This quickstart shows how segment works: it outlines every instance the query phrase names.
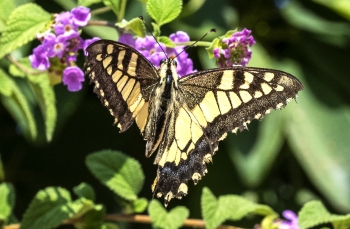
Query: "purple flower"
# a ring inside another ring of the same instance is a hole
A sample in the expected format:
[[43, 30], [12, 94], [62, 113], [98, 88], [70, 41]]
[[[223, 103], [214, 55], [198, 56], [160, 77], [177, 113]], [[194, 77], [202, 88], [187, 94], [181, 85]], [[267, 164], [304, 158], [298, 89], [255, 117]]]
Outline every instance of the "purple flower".
[[50, 66], [50, 62], [48, 56], [48, 51], [50, 48], [51, 44], [49, 43], [44, 43], [33, 49], [33, 54], [29, 56], [29, 59], [31, 63], [32, 68], [36, 68], [39, 70], [45, 70], [49, 68]]
[[87, 24], [91, 17], [90, 10], [91, 9], [81, 6], [76, 7], [78, 8], [73, 8], [71, 11], [73, 23], [78, 26], [83, 26], [87, 25]]
[[74, 92], [81, 90], [82, 86], [82, 82], [84, 82], [84, 75], [83, 71], [79, 68], [75, 66], [69, 66], [71, 67], [67, 67], [63, 72], [63, 78], [62, 80], [64, 85], [67, 85], [69, 91]]
[[[174, 58], [176, 55], [177, 57], [177, 71], [180, 77], [190, 73], [194, 72], [193, 67], [193, 63], [186, 52], [183, 52], [184, 48], [183, 46], [177, 46], [174, 48], [166, 48], [163, 43], [157, 44], [156, 40], [151, 36], [147, 36], [144, 38], [139, 37], [134, 40], [131, 34], [124, 34], [119, 37], [119, 42], [126, 44], [133, 47], [137, 50], [149, 60], [155, 67], [159, 67], [160, 61], [166, 58], [166, 55], [170, 58]], [[185, 32], [179, 31], [169, 36], [172, 41], [177, 42], [185, 42], [189, 41], [189, 36]], [[177, 56], [180, 52], [182, 53], [179, 56]], [[165, 50], [166, 54], [164, 54], [163, 50]]]
[[244, 28], [242, 31], [237, 32], [233, 33], [230, 37], [223, 37], [219, 43], [219, 47], [214, 48], [213, 51], [214, 57], [217, 58], [217, 64], [221, 67], [225, 67], [235, 65], [240, 65], [244, 66], [248, 63], [251, 58], [252, 52], [249, 47], [256, 43], [254, 39], [251, 35], [251, 31]]
[[88, 46], [96, 41], [100, 40], [101, 39], [97, 37], [93, 37], [95, 38], [85, 40], [83, 45], [84, 55], [87, 56], [88, 54], [86, 51], [86, 49]]
[[280, 229], [299, 229], [298, 222], [298, 218], [296, 214], [293, 211], [289, 210], [284, 210], [282, 214], [284, 218], [288, 219], [286, 220], [284, 220], [280, 223], [279, 228]]
[[125, 33], [121, 35], [118, 40], [119, 42], [130, 46], [133, 47], [135, 47], [135, 39], [134, 39], [132, 34]]

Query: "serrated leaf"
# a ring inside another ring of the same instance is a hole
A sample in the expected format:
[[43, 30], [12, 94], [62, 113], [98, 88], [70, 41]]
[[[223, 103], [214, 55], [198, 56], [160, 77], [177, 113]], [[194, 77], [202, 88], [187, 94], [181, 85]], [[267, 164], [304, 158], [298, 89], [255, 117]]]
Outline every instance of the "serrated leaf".
[[161, 32], [160, 30], [160, 26], [155, 23], [151, 22], [153, 23], [151, 23], [153, 27], [153, 35], [156, 37], [160, 36]]
[[88, 229], [93, 229], [98, 228], [102, 229], [103, 219], [105, 215], [105, 210], [103, 206], [101, 205], [95, 205], [94, 208], [86, 212], [82, 218], [82, 220], [78, 220], [77, 223], [74, 224], [75, 228]]
[[176, 47], [175, 43], [168, 37], [164, 36], [159, 36], [161, 37], [157, 37], [158, 42], [162, 43], [167, 47], [172, 48]]
[[[33, 115], [29, 104], [26, 98], [14, 80], [9, 77], [5, 72], [0, 69], [0, 81], [5, 82], [6, 86], [3, 87], [4, 88], [6, 87], [5, 94], [1, 98], [3, 104], [7, 109], [18, 124], [24, 134], [28, 135], [31, 139], [35, 139], [37, 136], [37, 132], [35, 120]], [[12, 90], [8, 93], [8, 89]], [[2, 88], [3, 85], [1, 85], [0, 88]]]
[[11, 14], [8, 20], [7, 25], [0, 38], [0, 59], [7, 54], [11, 52], [30, 41], [35, 39], [36, 34], [42, 31], [52, 18], [50, 14], [45, 11], [39, 6], [35, 4], [31, 3], [27, 3], [15, 9]]
[[121, 152], [109, 150], [104, 150], [97, 152], [93, 153], [87, 156], [86, 161], [87, 166], [94, 176], [118, 195], [127, 200], [137, 200], [137, 195], [140, 191], [143, 185], [144, 179], [144, 175], [140, 165], [136, 160], [121, 153]]
[[148, 200], [145, 198], [138, 198], [140, 199], [136, 199], [132, 204], [133, 204], [133, 211], [136, 213], [140, 213], [144, 211], [147, 207], [148, 204]]
[[82, 198], [83, 197], [90, 200], [94, 201], [95, 199], [95, 193], [91, 185], [88, 184], [84, 182], [83, 182], [77, 186], [73, 187], [73, 190], [74, 192], [77, 196]]
[[0, 33], [5, 29], [6, 23], [8, 19], [8, 18], [11, 13], [15, 8], [16, 7], [15, 2], [11, 0], [6, 0], [8, 1], [0, 1]]
[[159, 26], [163, 26], [162, 25], [170, 22], [177, 18], [181, 12], [182, 8], [182, 0], [149, 0], [147, 3], [146, 7], [147, 11], [151, 17], [155, 20], [158, 25]]
[[13, 188], [12, 185], [9, 184], [4, 182], [0, 184], [0, 221], [7, 221], [7, 220], [10, 216], [13, 210], [15, 202], [15, 193]]
[[121, 1], [119, 0], [103, 0], [103, 2], [104, 4], [112, 9], [116, 15], [119, 15]]
[[166, 210], [158, 200], [152, 200], [149, 205], [148, 210], [151, 220], [153, 228], [160, 229], [176, 229], [181, 227], [189, 215], [189, 212], [187, 208], [180, 206], [174, 208], [169, 212], [166, 211]]
[[82, 6], [89, 7], [90, 5], [102, 2], [102, 0], [78, 0], [78, 1], [77, 5], [80, 6]]
[[0, 70], [0, 94], [4, 95], [5, 96], [10, 96], [12, 93], [12, 85], [13, 83], [9, 76], [1, 69]]
[[131, 19], [133, 20], [128, 21], [124, 19], [120, 22], [115, 25], [118, 26], [118, 27], [128, 29], [132, 31], [137, 35], [141, 37], [145, 37], [146, 34], [145, 27], [142, 21], [138, 18]]
[[21, 229], [31, 229], [52, 228], [57, 226], [61, 224], [63, 220], [68, 219], [74, 213], [72, 209], [68, 208], [68, 204], [70, 203], [71, 199], [69, 192], [65, 189], [60, 187], [49, 187], [45, 189], [40, 191], [39, 191], [31, 202], [23, 217], [21, 224]]
[[33, 76], [28, 76], [28, 78], [31, 83], [32, 88], [35, 95], [43, 116], [44, 118], [45, 126], [46, 140], [51, 141], [55, 129], [57, 117], [56, 98], [54, 90], [50, 83], [50, 79], [46, 71], [42, 74]]
[[332, 223], [335, 229], [339, 229], [348, 228], [350, 227], [350, 214], [344, 215], [337, 215], [329, 213], [328, 211], [320, 201], [309, 201], [311, 202], [306, 203], [303, 207], [298, 214], [299, 225], [301, 229], [314, 227], [315, 226], [322, 224], [328, 223]]
[[240, 196], [236, 195], [230, 195], [220, 196], [218, 200], [208, 188], [204, 187], [201, 199], [202, 214], [204, 219], [206, 223], [206, 228], [215, 228], [226, 220], [239, 220], [251, 213], [268, 216], [276, 216], [277, 214], [268, 206], [255, 203], [248, 200]]

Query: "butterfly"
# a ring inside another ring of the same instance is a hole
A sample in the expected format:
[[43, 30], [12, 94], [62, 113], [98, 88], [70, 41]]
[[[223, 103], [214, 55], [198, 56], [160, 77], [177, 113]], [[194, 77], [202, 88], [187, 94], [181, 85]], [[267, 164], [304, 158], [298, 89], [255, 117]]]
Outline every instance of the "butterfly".
[[152, 191], [158, 198], [164, 196], [164, 203], [166, 207], [172, 198], [181, 198], [188, 194], [188, 181], [192, 179], [195, 185], [207, 172], [206, 164], [212, 161], [212, 157], [218, 149], [218, 142], [226, 137], [227, 132], [235, 132], [245, 130], [248, 124], [254, 119], [260, 120], [273, 109], [281, 109], [289, 102], [296, 98], [298, 92], [303, 89], [302, 83], [295, 77], [285, 72], [271, 69], [237, 66], [211, 69], [192, 73], [180, 78], [176, 70], [177, 63], [175, 59], [169, 58], [162, 60], [159, 68], [155, 68], [142, 54], [130, 46], [110, 40], [100, 40], [91, 44], [86, 50], [88, 54], [85, 73], [90, 79], [90, 83], [95, 83], [94, 92], [115, 119], [114, 123], [120, 128], [120, 132], [126, 131], [135, 121], [141, 132], [143, 139], [147, 141], [145, 153], [147, 158], [157, 151], [154, 162], [158, 167], [157, 174], [152, 187]]

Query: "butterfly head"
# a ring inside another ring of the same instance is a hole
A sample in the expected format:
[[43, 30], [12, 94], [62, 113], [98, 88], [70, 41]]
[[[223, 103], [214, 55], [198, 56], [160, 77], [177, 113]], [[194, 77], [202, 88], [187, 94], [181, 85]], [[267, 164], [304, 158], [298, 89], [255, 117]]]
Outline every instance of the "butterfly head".
[[168, 81], [172, 81], [175, 83], [175, 87], [177, 87], [177, 82], [179, 78], [176, 68], [177, 68], [177, 63], [175, 59], [173, 58], [165, 58], [160, 61], [160, 65], [159, 70], [158, 70], [161, 82], [167, 83], [171, 83]]

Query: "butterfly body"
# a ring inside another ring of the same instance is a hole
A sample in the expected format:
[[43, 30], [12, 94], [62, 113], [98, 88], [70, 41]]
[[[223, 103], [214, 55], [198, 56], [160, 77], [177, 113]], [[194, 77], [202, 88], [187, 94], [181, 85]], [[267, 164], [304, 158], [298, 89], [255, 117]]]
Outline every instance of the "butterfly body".
[[206, 163], [212, 162], [212, 157], [218, 148], [218, 142], [226, 137], [227, 133], [245, 129], [253, 119], [261, 119], [273, 109], [280, 109], [293, 99], [303, 87], [299, 80], [287, 73], [277, 70], [237, 66], [207, 70], [193, 73], [180, 78], [176, 71], [176, 61], [172, 59], [167, 59], [161, 63], [159, 69], [155, 68], [146, 58], [132, 47], [113, 41], [101, 40], [92, 44], [86, 49], [88, 53], [86, 69], [86, 73], [95, 85], [94, 91], [99, 97], [101, 101], [115, 118], [115, 122], [122, 132], [129, 128], [135, 120], [146, 143], [146, 156], [150, 157], [156, 150], [157, 152], [154, 163], [158, 165], [158, 172], [151, 190], [159, 197], [164, 196], [165, 206], [173, 198], [181, 198], [188, 193], [188, 181], [192, 179], [195, 184], [207, 173]]

